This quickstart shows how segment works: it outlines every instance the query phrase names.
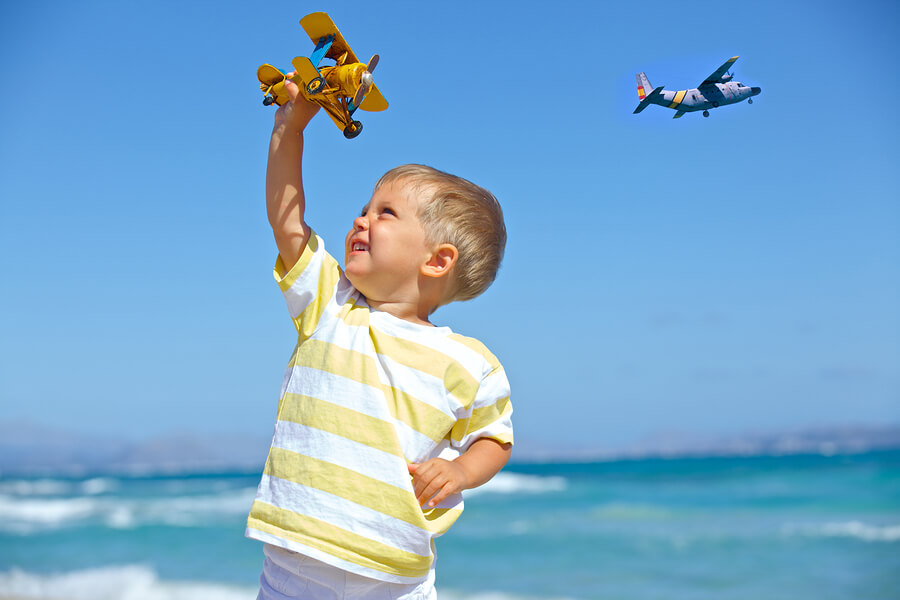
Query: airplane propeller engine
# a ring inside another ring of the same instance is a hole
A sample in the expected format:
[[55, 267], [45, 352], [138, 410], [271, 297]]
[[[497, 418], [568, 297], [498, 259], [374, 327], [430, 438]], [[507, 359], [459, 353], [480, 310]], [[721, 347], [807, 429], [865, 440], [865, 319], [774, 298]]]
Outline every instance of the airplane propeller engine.
[[360, 85], [355, 94], [351, 103], [351, 105], [354, 109], [359, 107], [364, 100], [372, 86], [374, 81], [372, 73], [377, 65], [379, 60], [379, 54], [374, 54], [367, 65], [360, 78]]

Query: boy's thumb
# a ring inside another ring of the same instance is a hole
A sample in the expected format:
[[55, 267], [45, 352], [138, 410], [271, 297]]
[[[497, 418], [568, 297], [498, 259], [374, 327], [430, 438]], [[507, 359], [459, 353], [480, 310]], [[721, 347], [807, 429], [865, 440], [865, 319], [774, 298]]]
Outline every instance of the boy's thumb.
[[290, 78], [286, 78], [284, 84], [284, 88], [288, 93], [289, 97], [293, 100], [298, 96], [299, 92], [299, 88]]
[[410, 474], [414, 474], [415, 470], [419, 467], [419, 463], [408, 463], [408, 469]]

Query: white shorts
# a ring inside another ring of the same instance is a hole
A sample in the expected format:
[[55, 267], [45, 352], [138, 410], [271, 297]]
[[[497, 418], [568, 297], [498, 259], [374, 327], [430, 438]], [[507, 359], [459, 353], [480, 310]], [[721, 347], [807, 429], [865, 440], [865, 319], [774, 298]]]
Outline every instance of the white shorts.
[[260, 580], [260, 589], [256, 600], [285, 600], [298, 598], [314, 600], [362, 599], [369, 600], [437, 600], [434, 579], [435, 572], [433, 567], [424, 581], [414, 584], [401, 584], [377, 580], [352, 573], [300, 554], [269, 544], [264, 544], [266, 558]]

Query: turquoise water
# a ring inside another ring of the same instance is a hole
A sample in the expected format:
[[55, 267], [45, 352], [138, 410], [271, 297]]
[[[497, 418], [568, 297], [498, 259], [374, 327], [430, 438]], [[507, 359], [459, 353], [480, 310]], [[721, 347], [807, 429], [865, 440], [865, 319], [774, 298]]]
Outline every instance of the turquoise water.
[[[584, 464], [512, 464], [489, 485], [468, 495], [466, 512], [450, 532], [438, 541], [438, 587], [441, 599], [475, 598], [512, 600], [546, 598], [698, 599], [733, 598], [900, 599], [900, 451], [843, 456], [803, 456], [624, 461]], [[258, 473], [223, 473], [185, 476], [120, 476], [0, 478], [0, 592], [39, 597], [144, 600], [214, 598], [253, 600], [261, 561], [260, 544], [243, 538], [244, 520], [254, 493]]]

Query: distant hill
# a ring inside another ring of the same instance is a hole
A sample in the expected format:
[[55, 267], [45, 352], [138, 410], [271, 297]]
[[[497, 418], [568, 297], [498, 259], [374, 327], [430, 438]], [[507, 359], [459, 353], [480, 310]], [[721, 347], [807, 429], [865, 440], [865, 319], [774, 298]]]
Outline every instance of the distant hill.
[[627, 446], [606, 450], [598, 450], [587, 447], [562, 449], [522, 448], [517, 451], [517, 459], [526, 461], [543, 460], [609, 460], [622, 459], [733, 456], [772, 456], [798, 454], [849, 454], [892, 449], [900, 449], [900, 425], [857, 425], [826, 426], [763, 432], [750, 432], [725, 436], [719, 435], [696, 434], [680, 431], [659, 432]]
[[169, 472], [211, 472], [229, 470], [261, 470], [271, 439], [239, 434], [224, 434], [220, 435], [175, 433], [136, 442], [110, 436], [99, 436], [70, 432], [34, 424], [18, 422], [14, 423], [0, 423], [0, 475], [21, 474], [64, 473], [73, 475], [102, 472], [152, 473]]
[[[241, 471], [262, 470], [270, 439], [240, 434], [171, 434], [141, 441], [129, 441], [121, 438], [80, 434], [24, 422], [0, 423], [0, 475], [83, 474], [106, 473], [167, 473]], [[675, 432], [659, 433], [627, 447], [602, 451], [595, 448], [541, 448], [523, 440], [514, 451], [514, 460], [520, 462], [572, 460], [583, 461], [671, 457], [785, 455], [790, 454], [846, 454], [900, 448], [900, 425], [848, 425], [714, 437]]]

